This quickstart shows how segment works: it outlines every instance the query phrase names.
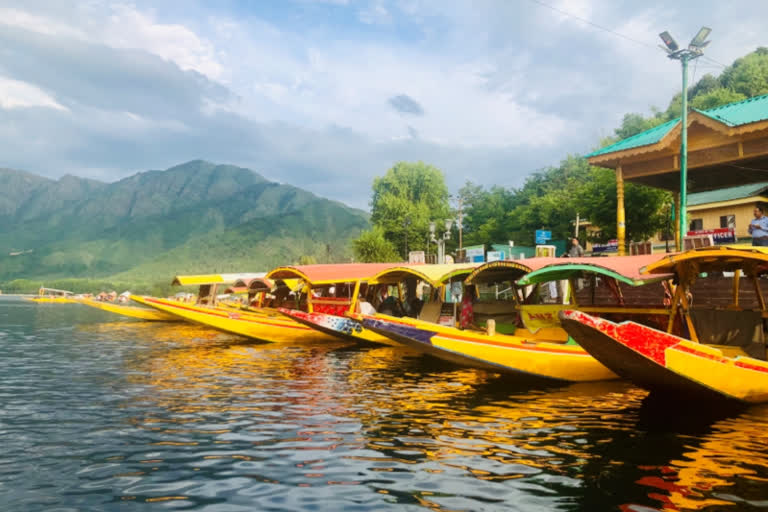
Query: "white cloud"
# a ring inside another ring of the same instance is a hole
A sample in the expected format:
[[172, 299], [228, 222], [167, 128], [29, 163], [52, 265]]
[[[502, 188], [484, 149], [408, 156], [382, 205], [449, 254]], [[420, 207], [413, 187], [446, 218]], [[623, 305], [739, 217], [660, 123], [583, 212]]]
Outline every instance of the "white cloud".
[[49, 95], [39, 88], [29, 83], [0, 76], [0, 108], [7, 109], [33, 107], [42, 107], [55, 109], [64, 111], [69, 110], [57, 102]]

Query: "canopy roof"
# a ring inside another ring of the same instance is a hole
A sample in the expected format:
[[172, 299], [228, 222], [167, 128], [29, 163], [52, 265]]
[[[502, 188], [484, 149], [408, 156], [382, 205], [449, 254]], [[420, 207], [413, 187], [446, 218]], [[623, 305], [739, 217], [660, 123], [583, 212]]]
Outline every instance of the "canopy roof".
[[278, 267], [267, 273], [266, 277], [274, 280], [281, 279], [301, 279], [313, 286], [356, 281], [361, 280], [369, 280], [374, 275], [381, 271], [392, 267], [395, 263], [354, 263], [350, 264], [321, 264]]
[[[694, 112], [728, 127], [736, 127], [768, 119], [768, 95], [763, 95], [706, 110], [690, 109]], [[589, 158], [639, 147], [658, 143], [680, 123], [681, 119], [678, 117], [660, 125], [592, 152], [585, 157]]]
[[265, 277], [249, 279], [248, 287], [249, 291], [269, 291], [273, 289], [275, 285], [274, 281]]
[[372, 284], [392, 284], [397, 283], [408, 277], [416, 277], [428, 283], [434, 287], [438, 287], [453, 278], [462, 275], [468, 274], [480, 264], [478, 263], [461, 263], [457, 264], [424, 264], [404, 265], [391, 267], [380, 272], [374, 276], [368, 281]]
[[465, 281], [468, 284], [474, 284], [482, 282], [487, 282], [500, 281], [509, 279], [516, 280], [523, 274], [526, 274], [545, 265], [555, 263], [563, 260], [558, 258], [548, 257], [539, 257], [520, 260], [504, 260], [485, 263], [479, 266], [469, 275]]
[[665, 254], [649, 254], [651, 255], [570, 258], [542, 267], [528, 274], [519, 280], [517, 284], [526, 285], [561, 280], [579, 276], [585, 273], [596, 274], [614, 278], [631, 286], [637, 286], [670, 278], [672, 274], [662, 273], [653, 277], [641, 275], [640, 269], [645, 266], [656, 262], [663, 258]]
[[[688, 193], [696, 193], [766, 181], [765, 170], [768, 166], [768, 94], [706, 110], [692, 109], [687, 117], [688, 142], [687, 147]], [[675, 192], [679, 191], [680, 155], [682, 124], [679, 118], [670, 121], [591, 153], [587, 157], [590, 164], [622, 171], [621, 178], [625, 181], [642, 184]]]
[[653, 274], [677, 272], [684, 266], [688, 265], [695, 266], [695, 272], [731, 271], [753, 267], [758, 274], [768, 271], [768, 247], [755, 247], [747, 245], [724, 245], [690, 250], [682, 253], [667, 256], [659, 261], [647, 265], [640, 270], [645, 274]]
[[218, 284], [233, 284], [239, 280], [243, 280], [252, 279], [265, 276], [265, 273], [243, 273], [241, 274], [216, 274], [194, 275], [181, 275], [175, 276], [172, 282], [172, 285], [195, 285]]

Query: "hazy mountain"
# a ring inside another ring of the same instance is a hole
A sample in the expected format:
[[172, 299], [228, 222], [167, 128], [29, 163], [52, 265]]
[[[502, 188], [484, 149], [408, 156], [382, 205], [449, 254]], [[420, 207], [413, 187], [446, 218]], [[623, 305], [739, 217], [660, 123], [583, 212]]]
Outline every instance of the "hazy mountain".
[[301, 255], [312, 256], [318, 261], [343, 260], [349, 256], [349, 241], [368, 225], [367, 214], [292, 186], [271, 182], [251, 170], [201, 161], [193, 161], [162, 171], [142, 172], [114, 183], [106, 183], [70, 176], [54, 180], [15, 170], [0, 169], [0, 280], [36, 277], [106, 277], [118, 274], [125, 278], [164, 279], [175, 273], [218, 271], [256, 271], [280, 264], [294, 263]]

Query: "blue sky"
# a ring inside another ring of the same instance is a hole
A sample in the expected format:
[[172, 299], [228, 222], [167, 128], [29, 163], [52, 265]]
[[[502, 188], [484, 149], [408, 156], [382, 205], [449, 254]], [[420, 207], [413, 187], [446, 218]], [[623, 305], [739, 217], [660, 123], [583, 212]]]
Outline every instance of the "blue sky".
[[691, 74], [719, 73], [724, 65], [768, 42], [761, 24], [768, 16], [768, 1], [626, 2], [597, 0], [336, 0], [112, 2], [99, 0], [0, 2], [0, 167], [19, 168], [55, 178], [67, 173], [110, 181], [147, 169], [162, 169], [195, 158], [249, 167], [274, 180], [292, 184], [366, 209], [372, 180], [399, 160], [422, 160], [442, 168], [452, 191], [468, 180], [487, 185], [518, 186], [534, 170], [556, 164], [570, 153], [586, 153], [617, 126], [625, 112], [648, 112], [651, 106], [664, 107], [680, 85], [679, 63], [667, 60], [657, 46], [659, 31], [669, 30], [684, 43], [704, 24], [713, 28], [706, 59], [692, 66]]

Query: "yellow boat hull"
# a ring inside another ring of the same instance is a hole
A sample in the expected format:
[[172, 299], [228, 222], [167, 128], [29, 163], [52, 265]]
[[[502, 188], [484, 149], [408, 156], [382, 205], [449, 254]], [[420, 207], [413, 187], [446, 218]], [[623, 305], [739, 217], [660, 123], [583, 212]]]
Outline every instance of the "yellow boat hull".
[[124, 316], [150, 321], [171, 321], [169, 322], [181, 321], [180, 317], [152, 308], [142, 308], [120, 304], [98, 301], [87, 299], [82, 299], [79, 302], [85, 305]]
[[[523, 335], [488, 334], [482, 331], [464, 330], [409, 318], [399, 318], [382, 315], [362, 317], [364, 326], [403, 344], [449, 361], [467, 366], [524, 376], [571, 382], [580, 382], [616, 379], [617, 375], [590, 355], [578, 345], [561, 343], [539, 338], [526, 330]], [[563, 341], [568, 338], [563, 331]]]
[[185, 320], [201, 324], [226, 332], [273, 343], [280, 343], [335, 340], [336, 338], [316, 331], [291, 319], [281, 316], [275, 317], [262, 314], [231, 310], [224, 308], [211, 308], [151, 297], [131, 296], [132, 300], [170, 314], [175, 315]]
[[31, 298], [27, 298], [27, 300], [40, 304], [45, 303], [61, 304], [72, 303], [78, 303], [79, 301], [73, 298], [57, 297], [33, 297]]

